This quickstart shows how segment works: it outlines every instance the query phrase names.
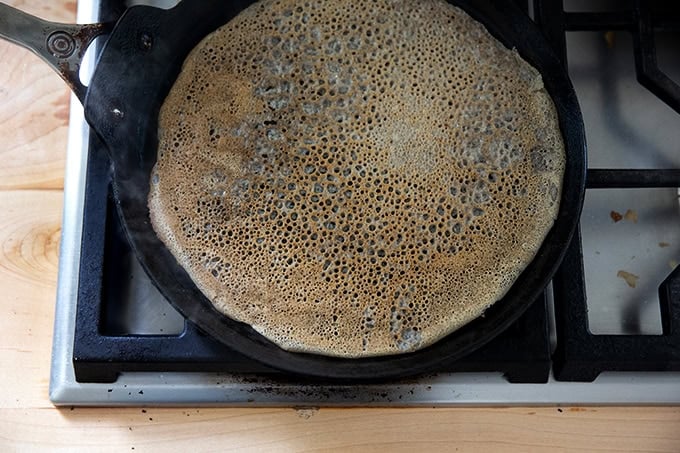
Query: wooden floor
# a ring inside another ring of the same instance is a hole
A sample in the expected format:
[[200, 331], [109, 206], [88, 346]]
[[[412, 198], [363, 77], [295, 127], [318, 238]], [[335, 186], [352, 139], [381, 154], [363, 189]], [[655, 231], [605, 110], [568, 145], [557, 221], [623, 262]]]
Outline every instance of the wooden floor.
[[[416, 451], [429, 449], [459, 451], [658, 451], [680, 452], [680, 408], [599, 408], [395, 409], [109, 409], [55, 409], [48, 400], [49, 369], [62, 203], [63, 173], [66, 144], [69, 93], [62, 81], [34, 56], [8, 44], [0, 43], [0, 250], [0, 414], [0, 452], [9, 451], [193, 451], [228, 450], [251, 451]], [[10, 1], [9, 3], [52, 20], [74, 21], [75, 3], [61, 0]]]

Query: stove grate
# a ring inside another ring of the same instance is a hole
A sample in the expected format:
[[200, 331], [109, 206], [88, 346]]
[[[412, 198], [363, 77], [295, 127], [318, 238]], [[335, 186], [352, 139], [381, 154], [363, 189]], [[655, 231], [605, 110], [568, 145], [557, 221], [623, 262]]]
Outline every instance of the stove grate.
[[[553, 281], [554, 292], [557, 344], [553, 359], [555, 379], [565, 381], [593, 381], [602, 371], [680, 371], [680, 267], [676, 268], [659, 286], [659, 297], [662, 327], [662, 335], [593, 335], [588, 328], [588, 311], [583, 262], [581, 234], [579, 230], [569, 246], [563, 263]], [[567, 68], [566, 31], [599, 31], [624, 30], [632, 33], [637, 75], [639, 82], [680, 114], [680, 86], [660, 70], [657, 64], [654, 31], [680, 30], [680, 6], [677, 2], [633, 0], [626, 9], [609, 12], [565, 12], [562, 0], [533, 0], [537, 21]], [[587, 188], [591, 190], [611, 188], [621, 189], [663, 187], [680, 187], [680, 169], [588, 169]]]

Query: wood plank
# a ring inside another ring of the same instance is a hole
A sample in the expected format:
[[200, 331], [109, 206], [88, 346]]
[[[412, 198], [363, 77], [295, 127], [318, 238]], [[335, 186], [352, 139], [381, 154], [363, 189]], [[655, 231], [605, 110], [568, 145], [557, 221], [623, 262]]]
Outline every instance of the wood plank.
[[562, 413], [553, 408], [531, 409], [344, 409], [299, 410], [289, 409], [76, 409], [55, 410], [15, 409], [1, 411], [0, 437], [8, 448], [24, 451], [37, 450], [100, 451], [200, 451], [374, 451], [406, 452], [421, 451], [591, 451], [629, 451], [680, 452], [680, 409], [638, 408], [564, 409]]
[[[24, 188], [58, 189], [63, 187], [63, 178], [69, 109], [69, 90], [65, 83], [44, 63], [35, 55], [15, 45], [0, 40], [0, 59], [2, 66], [0, 73], [0, 135], [3, 139], [0, 145], [0, 190]], [[45, 1], [37, 2], [21, 0], [13, 0], [6, 3], [48, 20], [67, 22], [75, 22], [75, 2], [61, 0], [49, 2]]]
[[58, 259], [58, 249], [61, 227], [62, 191], [0, 191], [0, 277], [1, 298], [0, 335], [0, 408], [35, 407], [50, 407], [47, 399], [51, 345]]

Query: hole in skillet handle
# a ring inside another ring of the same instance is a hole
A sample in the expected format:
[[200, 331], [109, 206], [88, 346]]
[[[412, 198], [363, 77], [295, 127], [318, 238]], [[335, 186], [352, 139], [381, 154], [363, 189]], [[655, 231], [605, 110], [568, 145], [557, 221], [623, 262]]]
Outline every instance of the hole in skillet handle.
[[[167, 11], [146, 7], [133, 7], [123, 15], [103, 50], [86, 98], [86, 117], [109, 148], [113, 165], [115, 194], [118, 209], [129, 240], [142, 265], [159, 289], [184, 316], [210, 335], [231, 348], [264, 364], [290, 373], [325, 379], [362, 381], [404, 377], [434, 370], [442, 361], [451, 361], [462, 357], [485, 344], [517, 320], [542, 291], [554, 273], [575, 230], [583, 201], [585, 177], [585, 141], [580, 110], [572, 87], [561, 64], [533, 22], [510, 2], [500, 4], [467, 0], [453, 2], [485, 25], [493, 35], [507, 46], [513, 47], [543, 75], [546, 88], [555, 102], [567, 152], [567, 163], [559, 216], [535, 258], [503, 299], [490, 307], [484, 315], [431, 346], [408, 354], [360, 359], [343, 359], [318, 355], [287, 352], [261, 336], [249, 326], [230, 319], [218, 312], [199, 290], [154, 233], [150, 223], [147, 202], [151, 169], [156, 162], [158, 116], [159, 110], [187, 55], [203, 37], [228, 21], [251, 2], [229, 2], [206, 0], [199, 3], [182, 2], [176, 7]], [[141, 46], [140, 33], [148, 33], [152, 40], [151, 49]], [[113, 121], [113, 109], [118, 109], [124, 116]]]
[[79, 75], [81, 64], [86, 52], [96, 37], [108, 33], [114, 25], [109, 23], [89, 24], [81, 25], [56, 23], [43, 20], [0, 2], [0, 37], [23, 47], [31, 51], [42, 59], [66, 82], [80, 101], [84, 102], [86, 88], [81, 81]]

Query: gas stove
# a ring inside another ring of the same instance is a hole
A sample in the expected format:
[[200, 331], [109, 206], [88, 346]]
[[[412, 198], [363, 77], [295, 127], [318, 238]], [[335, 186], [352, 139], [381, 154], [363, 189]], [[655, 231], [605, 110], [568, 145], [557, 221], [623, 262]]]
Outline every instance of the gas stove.
[[[663, 2], [515, 1], [540, 25], [569, 70], [582, 107], [589, 146], [588, 188], [580, 227], [552, 284], [517, 323], [483, 348], [454, 363], [443, 363], [438, 372], [406, 380], [356, 384], [306, 380], [271, 369], [232, 351], [203, 334], [174, 310], [145, 275], [126, 241], [111, 200], [109, 163], [106, 151], [85, 123], [80, 103], [73, 99], [65, 182], [65, 197], [50, 388], [50, 398], [55, 405], [388, 406], [598, 404], [680, 404], [680, 149], [680, 87], [680, 63], [675, 57], [680, 46], [680, 9]], [[121, 0], [79, 1], [78, 22], [113, 20], [127, 5]], [[150, 0], [136, 3], [170, 8], [173, 0]], [[93, 68], [92, 57], [83, 65], [83, 76]]]

